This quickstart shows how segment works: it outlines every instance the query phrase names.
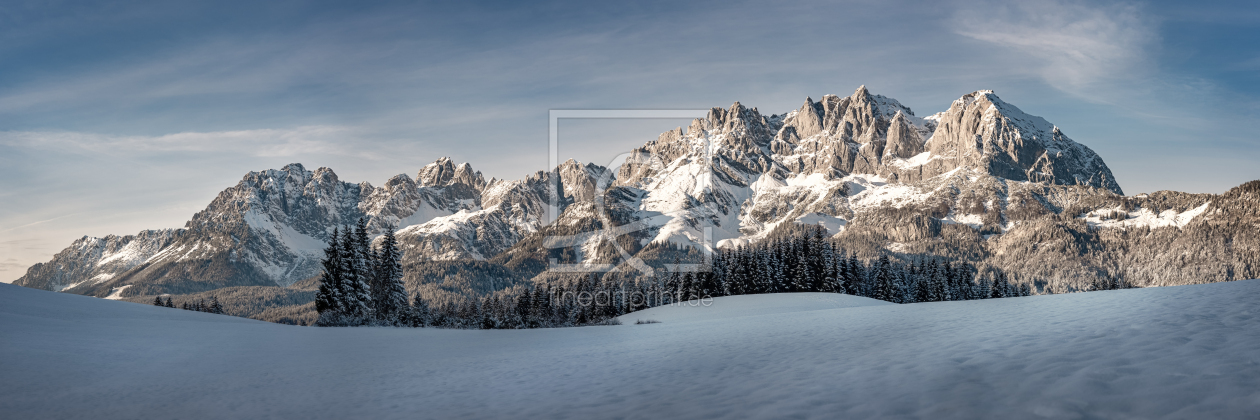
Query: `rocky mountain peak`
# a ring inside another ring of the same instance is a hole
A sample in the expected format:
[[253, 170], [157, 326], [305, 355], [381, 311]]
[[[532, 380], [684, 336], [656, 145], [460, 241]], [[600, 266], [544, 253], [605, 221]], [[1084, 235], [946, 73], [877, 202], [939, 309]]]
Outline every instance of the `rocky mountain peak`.
[[[313, 178], [317, 180], [322, 183], [335, 183], [340, 181], [338, 177], [333, 170], [327, 167], [320, 167], [314, 171]], [[299, 164], [298, 167], [302, 167]]]
[[1072, 140], [1043, 118], [1027, 114], [1017, 107], [1002, 100], [990, 90], [980, 90], [965, 95], [952, 103], [949, 110], [937, 115], [939, 123], [926, 149], [954, 163], [950, 166], [968, 166], [1007, 179], [1069, 185], [1087, 185], [1108, 189], [1118, 194], [1123, 194], [1110, 170], [1096, 153], [1087, 147]]
[[924, 140], [921, 134], [917, 128], [907, 117], [905, 113], [898, 111], [890, 121], [885, 149], [885, 155], [904, 159], [908, 159], [921, 153], [924, 151]]
[[485, 187], [487, 183], [480, 171], [475, 171], [469, 163], [465, 162], [457, 166], [451, 179], [451, 183], [455, 183], [464, 184], [479, 190]]
[[865, 86], [861, 86], [850, 96], [844, 97], [828, 94], [815, 103], [811, 97], [806, 99], [800, 108], [787, 115], [776, 137], [785, 142], [792, 143], [820, 136], [838, 141], [850, 141], [864, 144], [878, 141], [882, 142], [892, 118], [899, 112], [913, 117], [914, 113], [908, 108], [893, 99], [871, 93]]
[[421, 168], [416, 177], [416, 181], [419, 186], [432, 187], [442, 187], [454, 184], [462, 184], [477, 190], [484, 188], [486, 183], [481, 173], [473, 170], [470, 164], [464, 163], [457, 166], [449, 157], [442, 157], [436, 161]]
[[795, 134], [800, 138], [807, 138], [812, 137], [820, 133], [824, 130], [823, 121], [823, 108], [813, 101], [811, 97], [807, 97], [802, 105], [792, 116], [789, 123], [795, 130]]
[[382, 188], [392, 191], [396, 191], [413, 190], [417, 188], [417, 184], [412, 179], [412, 178], [405, 174], [399, 174], [386, 181]]
[[596, 187], [602, 177], [607, 184], [605, 188], [614, 181], [614, 177], [605, 167], [594, 164], [588, 164], [584, 165], [574, 159], [570, 159], [556, 167], [556, 172], [559, 176], [560, 185], [563, 189], [562, 196], [567, 202], [583, 202], [593, 200], [596, 194], [600, 192]]
[[983, 99], [990, 101], [994, 101], [997, 97], [992, 90], [978, 90], [971, 93], [966, 94], [954, 101], [951, 105], [951, 109], [957, 106], [964, 107], [969, 107], [978, 100]]
[[756, 108], [748, 108], [738, 102], [734, 102], [727, 110], [716, 106], [710, 110], [705, 118], [694, 120], [687, 133], [692, 136], [701, 136], [707, 133], [713, 135], [725, 135], [732, 146], [742, 143], [755, 143], [764, 142], [773, 132], [770, 121], [759, 113]]

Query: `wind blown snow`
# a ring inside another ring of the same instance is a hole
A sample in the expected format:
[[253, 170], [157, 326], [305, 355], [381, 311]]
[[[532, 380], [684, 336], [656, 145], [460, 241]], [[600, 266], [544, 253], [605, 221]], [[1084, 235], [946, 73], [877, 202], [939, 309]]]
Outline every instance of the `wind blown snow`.
[[968, 418], [1260, 418], [1260, 323], [1255, 304], [1260, 298], [1260, 280], [1186, 286], [972, 301], [828, 308], [863, 301], [839, 295], [830, 304], [802, 294], [798, 305], [811, 310], [785, 312], [794, 295], [741, 296], [717, 299], [712, 307], [659, 308], [626, 317], [659, 316], [659, 324], [532, 330], [465, 330], [299, 327], [0, 285], [0, 411], [6, 418], [565, 418]]

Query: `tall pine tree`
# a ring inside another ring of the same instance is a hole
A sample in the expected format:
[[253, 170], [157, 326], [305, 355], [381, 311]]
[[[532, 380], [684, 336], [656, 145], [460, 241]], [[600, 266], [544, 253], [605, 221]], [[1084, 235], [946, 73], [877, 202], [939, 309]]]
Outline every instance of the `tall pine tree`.
[[392, 227], [387, 227], [377, 257], [375, 267], [375, 286], [372, 290], [374, 300], [377, 319], [387, 325], [401, 325], [408, 305], [407, 293], [402, 280], [401, 254], [398, 249]]
[[895, 297], [894, 273], [889, 258], [885, 255], [881, 255], [875, 268], [874, 278], [875, 288], [872, 298], [892, 302], [894, 301]]
[[343, 258], [341, 247], [341, 235], [339, 229], [335, 228], [330, 238], [328, 247], [324, 249], [325, 256], [321, 263], [323, 267], [323, 272], [320, 278], [320, 285], [315, 300], [316, 308], [319, 313], [318, 326], [340, 326], [346, 324], [345, 313], [346, 307], [342, 293], [345, 289], [344, 284], [344, 278], [342, 274]]
[[[346, 307], [346, 317], [350, 325], [363, 325], [370, 322], [372, 314], [370, 288], [371, 275], [369, 251], [366, 242], [366, 231], [358, 232], [347, 228], [348, 233], [342, 236], [342, 249], [344, 253], [342, 260], [342, 273], [344, 277], [342, 293]], [[359, 223], [362, 227], [362, 218]]]

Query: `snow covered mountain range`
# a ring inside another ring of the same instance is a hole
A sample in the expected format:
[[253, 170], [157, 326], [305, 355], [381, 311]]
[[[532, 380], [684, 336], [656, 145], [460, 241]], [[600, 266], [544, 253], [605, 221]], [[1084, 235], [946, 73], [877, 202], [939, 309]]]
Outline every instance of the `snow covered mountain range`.
[[[849, 97], [827, 95], [784, 114], [766, 115], [737, 103], [728, 108], [715, 108], [685, 129], [671, 130], [625, 155], [622, 165], [612, 168], [570, 161], [519, 180], [486, 179], [469, 164], [443, 158], [420, 169], [415, 177], [399, 174], [378, 187], [341, 181], [329, 167], [310, 171], [299, 164], [247, 174], [237, 185], [226, 190], [182, 228], [145, 231], [135, 235], [80, 238], [48, 262], [33, 266], [15, 285], [99, 296], [127, 297], [201, 292], [229, 286], [289, 286], [318, 274], [323, 249], [332, 229], [365, 217], [374, 233], [394, 228], [410, 265], [433, 261], [477, 261], [500, 266], [526, 280], [541, 275], [549, 261], [616, 266], [632, 255], [659, 264], [661, 246], [705, 248], [737, 246], [766, 238], [782, 225], [821, 224], [849, 249], [868, 257], [879, 253], [963, 257], [1051, 282], [1074, 276], [1128, 276], [1136, 284], [1177, 284], [1202, 281], [1183, 277], [1190, 274], [1228, 280], [1255, 271], [1255, 242], [1254, 229], [1223, 248], [1198, 246], [1225, 228], [1255, 221], [1258, 185], [1247, 184], [1221, 196], [1164, 192], [1126, 197], [1101, 157], [1042, 118], [1029, 115], [986, 90], [965, 94], [941, 112], [922, 118], [897, 101], [859, 88]], [[1157, 253], [1192, 248], [1209, 255], [1158, 275], [1129, 262], [1169, 265], [1175, 254], [1139, 256], [1119, 245], [1147, 240], [1178, 244]], [[578, 239], [559, 247], [546, 239], [556, 234]], [[1205, 229], [1197, 236], [1181, 233], [1187, 228]], [[548, 221], [553, 201], [559, 217]], [[1147, 229], [1146, 237], [1137, 238], [1135, 229]]]

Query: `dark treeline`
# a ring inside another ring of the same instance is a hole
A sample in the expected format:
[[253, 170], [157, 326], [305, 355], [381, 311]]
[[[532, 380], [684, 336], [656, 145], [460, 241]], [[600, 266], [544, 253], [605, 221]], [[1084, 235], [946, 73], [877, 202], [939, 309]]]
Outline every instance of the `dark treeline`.
[[[1028, 284], [1013, 285], [1001, 271], [981, 276], [970, 263], [933, 258], [902, 262], [883, 256], [875, 260], [863, 261], [829, 241], [822, 227], [804, 227], [790, 235], [781, 235], [754, 245], [719, 251], [693, 271], [678, 263], [667, 265], [664, 276], [634, 277], [589, 274], [534, 288], [517, 288], [476, 299], [435, 304], [416, 295], [407, 306], [399, 308], [397, 321], [387, 325], [422, 327], [500, 329], [535, 328], [617, 324], [616, 316], [647, 308], [678, 303], [700, 305], [706, 299], [731, 295], [798, 292], [842, 293], [899, 303], [950, 301], [1027, 296], [1033, 293]], [[1094, 284], [1094, 289], [1111, 289], [1129, 287], [1119, 282]], [[322, 325], [378, 325], [382, 323], [360, 322]]]
[[847, 253], [825, 238], [825, 230], [820, 227], [808, 227], [799, 235], [766, 241], [749, 247], [716, 253], [710, 273], [698, 273], [694, 276], [685, 276], [681, 281], [685, 296], [708, 295], [717, 296], [747, 294], [797, 292], [827, 292], [851, 294], [897, 303], [905, 303], [998, 298], [1031, 295], [1031, 288], [1026, 284], [1016, 286], [1007, 281], [1005, 275], [999, 272], [991, 277], [978, 275], [972, 264], [931, 258], [903, 263], [894, 261], [885, 256], [869, 262], [860, 261], [854, 253]]
[[[203, 299], [192, 303], [186, 302], [182, 304], [181, 309], [202, 312], [218, 314], [224, 314], [223, 306], [219, 301], [217, 297], [212, 297], [210, 303], [207, 304]], [[153, 305], [163, 307], [174, 308], [175, 306], [171, 297], [168, 296], [165, 301], [159, 296], [154, 299]]]

